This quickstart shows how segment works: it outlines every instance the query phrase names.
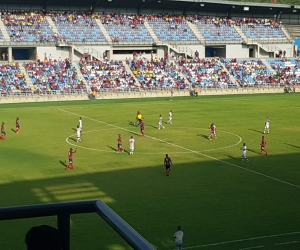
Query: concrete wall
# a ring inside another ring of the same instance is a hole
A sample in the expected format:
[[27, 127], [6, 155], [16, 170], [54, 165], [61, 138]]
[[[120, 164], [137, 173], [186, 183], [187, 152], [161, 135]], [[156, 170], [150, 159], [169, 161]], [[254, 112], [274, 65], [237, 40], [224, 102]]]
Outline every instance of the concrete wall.
[[71, 51], [70, 47], [37, 47], [36, 51], [38, 55], [39, 59], [43, 60], [46, 52], [48, 58], [51, 53], [53, 59], [57, 59], [60, 57], [63, 59], [67, 58], [71, 58]]
[[226, 58], [248, 58], [249, 56], [249, 47], [247, 47], [247, 45], [238, 44], [234, 44], [232, 45], [226, 45]]
[[[73, 95], [34, 95], [26, 96], [4, 97], [0, 97], [0, 104], [11, 103], [18, 103], [39, 102], [43, 102], [60, 101], [58, 102], [67, 101], [72, 101], [89, 100], [88, 95], [86, 94], [75, 94]], [[272, 94], [277, 93], [284, 93], [284, 88], [269, 88], [262, 88], [228, 89], [215, 89], [199, 90], [199, 97], [207, 95], [217, 95], [240, 94], [257, 94], [261, 93], [264, 94], [268, 93]], [[170, 91], [143, 91], [141, 92], [134, 92], [114, 93], [116, 92], [101, 93], [97, 95], [97, 100], [108, 99], [146, 98], [165, 97], [167, 101], [170, 97]], [[176, 97], [183, 96], [189, 97], [191, 93], [187, 90], [183, 91], [174, 91], [174, 100], [176, 100]]]

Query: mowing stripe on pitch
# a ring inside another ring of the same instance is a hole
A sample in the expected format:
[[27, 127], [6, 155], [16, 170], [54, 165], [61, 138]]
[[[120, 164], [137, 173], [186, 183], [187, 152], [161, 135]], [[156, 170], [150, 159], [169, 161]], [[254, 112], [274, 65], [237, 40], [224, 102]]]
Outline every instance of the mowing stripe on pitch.
[[[228, 162], [216, 158], [199, 152], [194, 150], [183, 147], [179, 145], [168, 142], [158, 138], [147, 135], [145, 135], [145, 137], [171, 145], [182, 149], [208, 158], [237, 168], [242, 169], [249, 172], [268, 178], [287, 185], [295, 187], [299, 189], [300, 189], [300, 186], [279, 179], [262, 173], [253, 170]], [[140, 135], [140, 134], [135, 131], [134, 131], [127, 129], [111, 124], [98, 120], [91, 118], [75, 113], [62, 109], [58, 108], [58, 110], [74, 115], [78, 116], [109, 126], [135, 134]]]

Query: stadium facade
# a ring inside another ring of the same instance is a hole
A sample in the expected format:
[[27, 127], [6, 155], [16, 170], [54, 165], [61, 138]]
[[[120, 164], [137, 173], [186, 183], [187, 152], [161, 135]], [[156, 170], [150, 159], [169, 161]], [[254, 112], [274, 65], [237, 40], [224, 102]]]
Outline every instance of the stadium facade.
[[[250, 37], [238, 28], [234, 28], [240, 39], [221, 39], [213, 40], [205, 37], [197, 25], [188, 23], [190, 29], [184, 32], [194, 32], [196, 39], [190, 40], [161, 38], [157, 36], [158, 31], [155, 25], [145, 25], [147, 30], [151, 35], [151, 39], [142, 41], [138, 39], [125, 39], [115, 42], [110, 29], [98, 22], [99, 27], [105, 38], [101, 41], [94, 40], [90, 41], [74, 39], [67, 42], [55, 41], [12, 41], [9, 27], [5, 25], [3, 17], [0, 26], [4, 37], [0, 43], [1, 53], [6, 52], [10, 61], [12, 57], [21, 60], [34, 60], [38, 55], [41, 59], [45, 53], [54, 57], [70, 58], [75, 61], [79, 60], [85, 52], [98, 59], [106, 55], [109, 59], [122, 60], [132, 56], [132, 52], [143, 52], [149, 57], [152, 50], [157, 57], [162, 57], [167, 53], [172, 52], [192, 57], [197, 50], [200, 57], [210, 57], [214, 56], [230, 58], [270, 58], [275, 57], [279, 50], [285, 51], [287, 57], [295, 56], [294, 38], [290, 28], [300, 24], [300, 6], [293, 6], [282, 4], [264, 4], [239, 2], [200, 0], [189, 1], [183, 0], [135, 0], [131, 1], [113, 0], [100, 0], [72, 1], [71, 6], [69, 1], [48, 0], [44, 1], [33, 0], [19, 1], [15, 0], [9, 1], [4, 0], [0, 5], [3, 12], [15, 10], [51, 11], [89, 11], [103, 13], [114, 13], [150, 15], [162, 13], [193, 15], [199, 14], [203, 16], [238, 19], [250, 18], [265, 19], [274, 19], [283, 24], [282, 29], [284, 33], [284, 37], [265, 36], [264, 38], [254, 36]], [[48, 17], [49, 26], [54, 33], [60, 31]]]

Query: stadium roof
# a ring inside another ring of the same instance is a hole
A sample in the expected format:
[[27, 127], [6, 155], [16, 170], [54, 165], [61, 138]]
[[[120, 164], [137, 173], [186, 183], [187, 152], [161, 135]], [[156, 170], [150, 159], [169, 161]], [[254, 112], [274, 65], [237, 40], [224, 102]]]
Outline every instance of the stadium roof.
[[[148, 10], [152, 9], [159, 10], [162, 12], [170, 12], [170, 10], [175, 10], [180, 11], [183, 13], [187, 13], [191, 11], [202, 13], [225, 13], [232, 14], [230, 13], [249, 14], [268, 14], [268, 16], [279, 14], [283, 12], [288, 13], [298, 14], [300, 9], [296, 10], [298, 6], [294, 6], [283, 4], [272, 4], [247, 2], [215, 0], [83, 0], [36, 0], [1, 0], [0, 7], [3, 9], [54, 9], [69, 10], [78, 8], [82, 10], [84, 9], [88, 10], [92, 7], [97, 10], [116, 10], [125, 9], [136, 10], [137, 13], [144, 10]], [[244, 7], [249, 7], [248, 9], [244, 9]]]

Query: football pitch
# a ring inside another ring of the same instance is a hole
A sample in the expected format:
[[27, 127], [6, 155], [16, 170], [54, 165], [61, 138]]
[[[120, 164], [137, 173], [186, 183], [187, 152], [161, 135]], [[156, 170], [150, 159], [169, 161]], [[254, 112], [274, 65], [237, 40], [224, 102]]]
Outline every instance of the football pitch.
[[[190, 97], [174, 98], [173, 102], [167, 98], [109, 100], [51, 103], [10, 104], [0, 105], [0, 121], [5, 122], [6, 140], [0, 142], [0, 177], [1, 207], [83, 200], [102, 200], [107, 204], [144, 237], [157, 249], [174, 249], [173, 234], [179, 224], [185, 234], [183, 249], [227, 250], [252, 249], [287, 250], [300, 249], [300, 176], [299, 171], [300, 153], [300, 95], [284, 94], [264, 95], [253, 95]], [[71, 215], [71, 250], [87, 250], [126, 250], [131, 248], [96, 214]], [[18, 250], [25, 249], [24, 236], [31, 226], [43, 224], [56, 225], [56, 217], [8, 221], [0, 221], [2, 250]], [[260, 144], [266, 116], [270, 118], [270, 134], [266, 134], [268, 155], [260, 155]], [[145, 137], [140, 137], [140, 129], [133, 124], [138, 110], [143, 114], [145, 126]], [[163, 164], [165, 154], [169, 154], [173, 162], [171, 174], [167, 178]], [[77, 150], [73, 157], [75, 170], [64, 170], [68, 160], [69, 147]], [[75, 131], [80, 116], [83, 121], [82, 142], [77, 143]], [[249, 162], [241, 162], [241, 148], [243, 143], [247, 144]], [[116, 153], [118, 133], [122, 135], [125, 153]], [[212, 122], [217, 126], [217, 138], [210, 141], [208, 137], [210, 133], [209, 127]], [[128, 140], [132, 135], [136, 142], [134, 155], [129, 155]], [[16, 117], [20, 118], [20, 135], [14, 133]], [[163, 117], [165, 129], [157, 130], [160, 113]], [[173, 110], [173, 124], [166, 124], [169, 110]]]

